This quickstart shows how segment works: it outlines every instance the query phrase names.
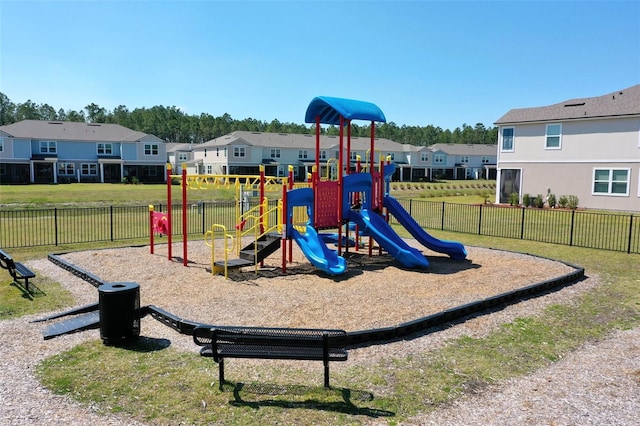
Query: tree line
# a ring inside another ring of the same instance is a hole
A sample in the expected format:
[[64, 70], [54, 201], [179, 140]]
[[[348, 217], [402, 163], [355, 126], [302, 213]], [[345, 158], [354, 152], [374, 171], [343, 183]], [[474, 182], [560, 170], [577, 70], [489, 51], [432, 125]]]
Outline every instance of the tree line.
[[[57, 109], [48, 104], [37, 104], [29, 100], [23, 103], [14, 103], [4, 93], [0, 92], [0, 125], [5, 125], [27, 119], [38, 120], [118, 124], [134, 130], [154, 135], [168, 142], [187, 143], [202, 143], [238, 130], [262, 132], [305, 134], [315, 134], [315, 126], [280, 121], [276, 119], [269, 122], [248, 118], [242, 120], [234, 119], [227, 113], [216, 117], [206, 113], [195, 115], [186, 114], [177, 107], [155, 106], [148, 108], [143, 107], [130, 110], [125, 105], [119, 105], [111, 111], [92, 103], [78, 111], [69, 109]], [[397, 125], [393, 122], [376, 124], [376, 136], [392, 140], [396, 142], [423, 146], [437, 143], [470, 144], [495, 144], [497, 140], [498, 127], [487, 128], [481, 123], [471, 126], [466, 123], [452, 131], [434, 125], [418, 126]], [[370, 137], [370, 125], [360, 125], [352, 123], [352, 136]], [[321, 130], [324, 135], [339, 135], [339, 128], [335, 126], [323, 126]]]

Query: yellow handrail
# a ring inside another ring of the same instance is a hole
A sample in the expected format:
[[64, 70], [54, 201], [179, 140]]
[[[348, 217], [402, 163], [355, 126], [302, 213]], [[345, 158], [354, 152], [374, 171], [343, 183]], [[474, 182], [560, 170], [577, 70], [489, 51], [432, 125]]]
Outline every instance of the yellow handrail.
[[[228, 278], [228, 256], [229, 252], [233, 251], [237, 241], [235, 240], [233, 235], [227, 233], [226, 227], [224, 225], [214, 224], [209, 231], [206, 232], [204, 236], [204, 241], [207, 246], [211, 247], [211, 266], [212, 274], [219, 272], [224, 272], [225, 278]], [[215, 266], [215, 238], [216, 232], [222, 232], [223, 241], [224, 265], [222, 268]], [[231, 247], [229, 247], [229, 239], [231, 242]], [[210, 236], [210, 242], [207, 240]]]

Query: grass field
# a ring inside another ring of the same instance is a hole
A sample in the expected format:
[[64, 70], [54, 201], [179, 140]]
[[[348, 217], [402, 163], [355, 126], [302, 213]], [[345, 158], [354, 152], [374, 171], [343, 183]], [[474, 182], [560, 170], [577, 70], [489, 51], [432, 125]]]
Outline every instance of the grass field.
[[[464, 244], [525, 252], [570, 262], [585, 267], [588, 276], [599, 276], [602, 284], [570, 306], [557, 305], [548, 308], [540, 315], [520, 318], [482, 339], [460, 338], [442, 349], [429, 351], [410, 357], [396, 356], [370, 368], [349, 367], [346, 371], [332, 375], [332, 382], [339, 385], [330, 391], [312, 384], [284, 393], [275, 389], [270, 393], [254, 394], [251, 401], [235, 402], [230, 392], [219, 393], [216, 383], [202, 376], [202, 370], [214, 374], [211, 360], [172, 349], [153, 350], [142, 343], [130, 349], [106, 346], [98, 341], [88, 343], [46, 360], [37, 366], [37, 373], [44, 385], [56, 393], [66, 395], [103, 412], [120, 412], [144, 422], [155, 424], [207, 424], [213, 422], [231, 425], [260, 424], [319, 424], [350, 425], [376, 420], [396, 424], [424, 410], [431, 410], [464, 396], [470, 382], [477, 388], [505, 379], [524, 375], [555, 362], [585, 343], [602, 338], [613, 330], [637, 327], [640, 321], [640, 255], [510, 239], [439, 231], [439, 238], [459, 241]], [[0, 319], [13, 318], [27, 314], [60, 309], [74, 304], [70, 297], [57, 283], [46, 282], [47, 293], [27, 298], [18, 287], [4, 284], [0, 290]], [[120, 196], [127, 205], [125, 194], [112, 197], [107, 192], [82, 196], [78, 194], [64, 198], [61, 192], [45, 201], [53, 204], [74, 199], [112, 202]], [[293, 377], [306, 384], [302, 371], [264, 366], [269, 384]], [[17, 260], [46, 256], [51, 250], [46, 247], [10, 250]], [[109, 247], [147, 242], [135, 241], [92, 243], [91, 248]], [[22, 203], [39, 205], [38, 190], [28, 199], [29, 191], [22, 191]], [[57, 251], [87, 249], [87, 244], [56, 246]], [[389, 388], [388, 392], [370, 398], [372, 386]], [[136, 194], [151, 204], [150, 188]], [[5, 187], [0, 187], [3, 205], [5, 201]], [[125, 191], [133, 186], [112, 185]], [[461, 214], [457, 220], [464, 222], [467, 218]], [[549, 226], [563, 226], [561, 222]]]
[[[206, 424], [213, 421], [231, 425], [262, 424], [359, 424], [373, 419], [395, 424], [426, 410], [431, 410], [464, 396], [472, 382], [474, 390], [509, 378], [522, 376], [549, 365], [587, 342], [602, 338], [613, 330], [635, 327], [640, 323], [640, 257], [636, 255], [477, 236], [443, 233], [440, 237], [458, 240], [467, 245], [485, 246], [531, 253], [566, 261], [584, 266], [589, 276], [599, 275], [603, 284], [570, 306], [558, 305], [549, 307], [540, 315], [518, 318], [482, 339], [465, 337], [455, 340], [442, 349], [427, 351], [410, 357], [396, 356], [368, 368], [353, 366], [331, 375], [335, 388], [328, 390], [307, 381], [303, 370], [279, 368], [275, 363], [260, 368], [265, 379], [246, 384], [246, 388], [263, 386], [258, 393], [242, 392], [240, 401], [228, 390], [219, 392], [216, 383], [202, 376], [203, 371], [216, 375], [210, 360], [171, 349], [153, 350], [142, 343], [132, 348], [105, 347], [100, 341], [87, 343], [49, 359], [37, 366], [38, 374], [44, 385], [58, 393], [70, 396], [101, 411], [123, 413], [136, 419], [154, 424]], [[283, 388], [260, 384], [265, 380], [269, 383], [287, 382], [291, 379], [305, 386]], [[382, 394], [371, 394], [372, 387], [390, 389]]]
[[[0, 185], [0, 209], [14, 209], [73, 206], [144, 206], [150, 204], [167, 204], [167, 186], [163, 184], [150, 184], [138, 185], [76, 183], [64, 185]], [[448, 201], [457, 199], [461, 202], [483, 202], [486, 195], [495, 193], [495, 181], [444, 181], [437, 183], [391, 183], [391, 194], [398, 198], [423, 198], [446, 197]], [[212, 185], [206, 189], [188, 189], [187, 197], [190, 202], [204, 201], [233, 200], [237, 195], [234, 186]], [[178, 185], [172, 185], [172, 199], [178, 204], [182, 198], [182, 188]], [[270, 198], [279, 198], [282, 194], [277, 189], [266, 195]]]

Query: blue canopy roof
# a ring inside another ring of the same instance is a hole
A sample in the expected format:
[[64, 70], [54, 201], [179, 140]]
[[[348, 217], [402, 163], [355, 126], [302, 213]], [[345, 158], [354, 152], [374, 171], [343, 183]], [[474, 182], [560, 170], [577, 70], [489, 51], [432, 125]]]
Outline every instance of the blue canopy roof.
[[314, 98], [309, 105], [306, 112], [305, 119], [305, 123], [314, 123], [317, 116], [320, 116], [320, 123], [325, 124], [340, 125], [340, 116], [343, 116], [345, 120], [362, 120], [382, 122], [386, 122], [386, 119], [381, 109], [373, 103], [348, 99], [322, 96]]

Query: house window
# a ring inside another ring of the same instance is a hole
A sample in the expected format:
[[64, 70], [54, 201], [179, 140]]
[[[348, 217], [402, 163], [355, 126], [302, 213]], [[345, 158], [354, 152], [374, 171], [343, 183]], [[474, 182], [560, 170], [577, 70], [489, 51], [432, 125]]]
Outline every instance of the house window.
[[213, 166], [211, 165], [207, 165], [206, 168], [206, 173], [209, 174], [213, 174]]
[[326, 160], [327, 156], [326, 150], [321, 150], [320, 153], [319, 159]]
[[157, 176], [157, 168], [154, 166], [143, 166], [142, 172], [143, 174], [143, 176]]
[[281, 153], [280, 149], [272, 148], [270, 152], [270, 157], [273, 158], [280, 158], [281, 154]]
[[624, 196], [628, 195], [629, 183], [630, 169], [594, 169], [593, 190], [593, 195], [617, 195]]
[[545, 149], [561, 149], [561, 142], [562, 124], [548, 124], [546, 127], [546, 142]]
[[481, 160], [482, 164], [489, 164], [490, 162], [490, 158], [487, 156], [483, 156]]
[[469, 163], [469, 157], [467, 156], [461, 156], [461, 163]]
[[144, 147], [144, 154], [147, 155], [152, 156], [150, 155], [157, 156], [159, 153], [159, 146], [156, 144], [145, 144]]
[[97, 146], [97, 154], [100, 155], [112, 155], [113, 151], [111, 143], [98, 143]]
[[237, 158], [246, 156], [245, 147], [234, 147], [233, 150], [233, 156]]
[[58, 175], [71, 176], [75, 175], [75, 167], [74, 163], [58, 163]]
[[300, 159], [306, 159], [308, 158], [308, 154], [307, 150], [299, 150], [298, 157]]
[[39, 145], [41, 154], [55, 154], [57, 151], [57, 146], [55, 141], [41, 141]]
[[395, 160], [395, 156], [394, 153], [389, 153], [389, 151], [386, 155], [386, 156], [385, 160], [390, 157], [390, 160], [393, 161]]
[[504, 152], [510, 152], [514, 151], [514, 128], [510, 127], [505, 127], [507, 128], [502, 128], [502, 141], [501, 150]]
[[440, 163], [438, 164], [444, 163], [444, 154], [435, 154], [434, 157], [434, 163]]
[[358, 153], [355, 151], [351, 151], [350, 156], [350, 160], [353, 161], [357, 161]]
[[178, 154], [178, 161], [183, 161], [183, 162], [188, 160], [188, 153], [181, 152], [179, 153]]
[[421, 160], [419, 161], [424, 162], [428, 162], [429, 158], [428, 153], [424, 152], [422, 152], [421, 155]]
[[97, 176], [98, 172], [98, 165], [93, 163], [85, 163], [81, 164], [81, 175], [86, 176]]
[[3, 152], [4, 140], [2, 139], [0, 139], [0, 152]]

